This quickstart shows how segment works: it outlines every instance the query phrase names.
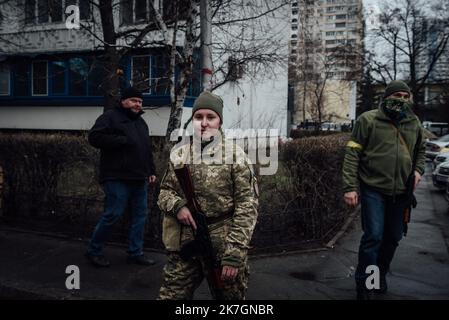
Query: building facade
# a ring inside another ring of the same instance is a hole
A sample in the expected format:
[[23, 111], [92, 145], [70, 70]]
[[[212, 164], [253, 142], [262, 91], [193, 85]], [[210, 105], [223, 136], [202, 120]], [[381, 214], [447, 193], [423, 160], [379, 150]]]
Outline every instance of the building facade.
[[[108, 80], [103, 58], [104, 53], [103, 46], [102, 24], [98, 6], [83, 0], [58, 0], [54, 1], [40, 0], [10, 0], [2, 2], [0, 9], [0, 129], [43, 129], [66, 130], [88, 130], [95, 120], [103, 111], [104, 92], [103, 88]], [[161, 45], [154, 44], [163, 37], [158, 29], [146, 33], [147, 41], [141, 42], [153, 44], [130, 48], [120, 61], [120, 66], [116, 71], [119, 78], [121, 88], [137, 84], [144, 92], [144, 118], [148, 123], [152, 135], [165, 135], [170, 111], [170, 94], [168, 84], [168, 69], [169, 57]], [[164, 19], [170, 19], [172, 2], [164, 0], [130, 0], [128, 1], [113, 1], [112, 16], [118, 35], [121, 31], [143, 28], [151, 23], [154, 8], [159, 11]], [[190, 107], [200, 91], [200, 72], [199, 59], [197, 59], [193, 79], [188, 89], [185, 107]], [[117, 45], [122, 48], [130, 45], [128, 39], [124, 37], [117, 40]], [[73, 14], [80, 18], [80, 28], [72, 28]], [[184, 40], [180, 38], [176, 42], [180, 47]], [[76, 14], [70, 6], [74, 6], [80, 15]]]
[[291, 31], [289, 73], [289, 86], [291, 90], [290, 99], [295, 102], [290, 104], [290, 122], [293, 127], [309, 122], [325, 122], [348, 123], [355, 118], [357, 87], [362, 75], [363, 43], [363, 27], [362, 0], [301, 0], [292, 2], [291, 11]]

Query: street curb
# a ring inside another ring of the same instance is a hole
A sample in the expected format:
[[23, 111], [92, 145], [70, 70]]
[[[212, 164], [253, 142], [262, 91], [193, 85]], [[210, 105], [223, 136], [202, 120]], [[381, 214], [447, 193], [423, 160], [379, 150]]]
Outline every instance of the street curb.
[[325, 243], [325, 248], [332, 249], [333, 249], [336, 243], [344, 234], [355, 218], [360, 211], [360, 205], [359, 205], [354, 209], [356, 210], [352, 211], [341, 228], [333, 238], [326, 244]]
[[25, 289], [18, 288], [10, 285], [2, 284], [0, 281], [0, 300], [61, 300], [61, 297], [54, 296]]
[[[79, 242], [83, 243], [87, 246], [89, 239], [87, 238], [79, 238], [57, 233], [38, 231], [25, 229], [3, 225], [0, 225], [0, 231], [4, 230], [5, 231], [21, 233], [26, 234], [31, 234], [48, 238], [54, 239], [58, 239], [68, 241]], [[127, 248], [127, 244], [117, 242], [113, 241], [108, 241], [107, 244], [109, 246], [121, 248]], [[151, 252], [163, 254], [165, 253], [165, 249], [150, 248], [144, 247], [144, 252]]]

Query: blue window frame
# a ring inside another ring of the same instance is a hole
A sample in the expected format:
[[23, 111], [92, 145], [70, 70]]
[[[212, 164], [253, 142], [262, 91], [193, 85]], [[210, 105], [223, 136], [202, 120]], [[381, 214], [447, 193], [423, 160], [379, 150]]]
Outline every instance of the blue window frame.
[[66, 61], [62, 60], [60, 61], [52, 61], [50, 65], [50, 75], [49, 79], [51, 91], [49, 92], [53, 95], [68, 95], [68, 70]]
[[[49, 55], [43, 55], [33, 58], [25, 56], [16, 56], [0, 63], [0, 106], [94, 106], [103, 104], [103, 85], [109, 81], [107, 76], [108, 72], [101, 58], [91, 53], [85, 54]], [[144, 105], [161, 106], [170, 104], [169, 77], [169, 56], [161, 50], [150, 51], [146, 49], [134, 55], [127, 55], [121, 59], [118, 73], [120, 73], [119, 84], [122, 89], [132, 84], [139, 86], [144, 92]], [[199, 94], [201, 87], [200, 63], [196, 56], [193, 73], [194, 78], [189, 85], [184, 106], [191, 106], [195, 97]], [[179, 68], [176, 68], [175, 76], [179, 77]]]

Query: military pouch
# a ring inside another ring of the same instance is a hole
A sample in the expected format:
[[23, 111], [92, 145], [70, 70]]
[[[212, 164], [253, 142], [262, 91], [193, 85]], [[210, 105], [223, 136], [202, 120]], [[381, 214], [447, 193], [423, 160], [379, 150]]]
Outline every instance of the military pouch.
[[181, 246], [180, 247], [181, 239], [181, 229], [182, 227], [175, 217], [168, 215], [164, 215], [162, 226], [163, 227], [162, 232], [162, 240], [166, 250], [171, 251], [179, 251]]

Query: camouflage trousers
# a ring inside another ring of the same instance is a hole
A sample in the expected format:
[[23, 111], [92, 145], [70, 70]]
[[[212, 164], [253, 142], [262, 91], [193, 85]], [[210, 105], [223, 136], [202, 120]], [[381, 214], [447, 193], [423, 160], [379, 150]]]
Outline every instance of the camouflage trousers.
[[[192, 300], [194, 292], [200, 285], [205, 277], [207, 271], [204, 262], [202, 258], [193, 258], [188, 261], [183, 261], [178, 253], [169, 253], [167, 263], [164, 268], [164, 277], [162, 286], [160, 290], [158, 300]], [[246, 261], [243, 266], [239, 269], [237, 277], [232, 281], [225, 281], [223, 292], [225, 300], [244, 300], [246, 292], [249, 275], [249, 268]], [[209, 287], [212, 297], [215, 299], [212, 288], [209, 283]]]

